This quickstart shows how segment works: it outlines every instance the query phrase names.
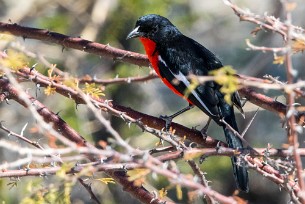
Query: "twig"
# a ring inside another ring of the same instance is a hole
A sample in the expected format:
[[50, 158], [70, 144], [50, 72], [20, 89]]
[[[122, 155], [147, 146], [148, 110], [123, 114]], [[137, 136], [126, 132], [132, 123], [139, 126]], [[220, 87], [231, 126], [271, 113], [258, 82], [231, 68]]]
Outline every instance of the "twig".
[[[12, 131], [11, 131], [5, 127], [3, 125], [1, 121], [0, 124], [0, 129], [4, 130], [6, 132], [10, 135], [12, 135], [18, 138], [35, 147], [39, 149], [44, 150], [44, 148], [37, 142], [32, 141], [28, 139], [22, 135], [16, 133]], [[54, 154], [48, 154], [50, 155], [46, 155], [52, 157], [52, 161], [60, 162], [63, 163], [62, 159], [58, 156]]]
[[[148, 130], [147, 127], [156, 129], [161, 130], [165, 127], [165, 121], [157, 117], [154, 117], [134, 110], [130, 108], [125, 107], [106, 100], [100, 99], [94, 99], [94, 104], [100, 106], [103, 110], [107, 111], [116, 116], [123, 118], [127, 123], [131, 122], [137, 124], [141, 128], [150, 132], [153, 133], [153, 130]], [[42, 87], [47, 87], [50, 85], [55, 88], [55, 91], [60, 94], [72, 99], [78, 104], [85, 104], [85, 102], [78, 92], [75, 90], [62, 84], [51, 82], [49, 78], [33, 70], [31, 72], [29, 68], [24, 68], [19, 70], [16, 74], [21, 77], [28, 78], [29, 80], [38, 84]], [[200, 131], [193, 129], [188, 128], [181, 125], [173, 122], [171, 125], [172, 129], [175, 130], [175, 134], [180, 136], [182, 139], [185, 135], [187, 139], [207, 147], [214, 147], [218, 144], [225, 145], [225, 143], [219, 141], [212, 138], [208, 136], [204, 138], [203, 137]], [[0, 87], [1, 85], [1, 78], [0, 80]]]
[[22, 135], [16, 133], [10, 130], [3, 126], [3, 122], [4, 121], [0, 122], [0, 129], [1, 129], [8, 133], [9, 137], [11, 135], [16, 137], [33, 146], [35, 146], [35, 147], [43, 150], [44, 148], [37, 142], [32, 141], [28, 139]]
[[128, 83], [141, 82], [145, 82], [152, 79], [156, 79], [157, 77], [158, 76], [154, 73], [150, 73], [150, 74], [146, 76], [132, 77], [122, 78], [104, 79], [97, 79], [89, 77], [86, 77], [88, 76], [79, 79], [79, 83], [92, 83], [106, 85], [117, 84]]
[[255, 114], [254, 114], [249, 122], [246, 127], [241, 134], [241, 137], [244, 137], [250, 127], [254, 120], [259, 110], [259, 107], [255, 112]]
[[[295, 161], [296, 169], [296, 175], [298, 179], [298, 184], [302, 192], [305, 190], [305, 185], [304, 180], [302, 163], [301, 158], [298, 152], [299, 145], [298, 138], [298, 133], [296, 129], [296, 120], [294, 112], [295, 112], [294, 104], [295, 102], [295, 96], [293, 92], [287, 92], [288, 108], [288, 110], [286, 116], [288, 119], [288, 127], [287, 131], [288, 141], [289, 144], [293, 150], [293, 157]], [[288, 39], [286, 45], [287, 50], [288, 50], [285, 56], [286, 67], [287, 83], [289, 84], [293, 83], [295, 75], [292, 63], [292, 47], [291, 43], [293, 37], [292, 33], [293, 33], [291, 9], [288, 9], [289, 4], [291, 4], [291, 2], [287, 0], [281, 2], [286, 10], [287, 37]], [[305, 203], [305, 200], [302, 199], [302, 203]]]
[[115, 48], [111, 47], [110, 45], [106, 45], [86, 40], [78, 37], [74, 38], [69, 36], [54, 32], [44, 29], [40, 29], [21, 26], [17, 24], [9, 24], [0, 22], [0, 32], [8, 34], [9, 33], [13, 35], [31, 39], [35, 39], [47, 42], [55, 43], [60, 45], [66, 48], [71, 48], [83, 51], [105, 57], [111, 58], [115, 60], [119, 60], [124, 62], [128, 62], [140, 66], [148, 66], [149, 62], [146, 56], [141, 54], [136, 53]]
[[[208, 182], [206, 178], [205, 177], [204, 173], [201, 171], [199, 166], [192, 160], [189, 160], [187, 161], [190, 166], [195, 174], [196, 175], [197, 175], [199, 179], [201, 184], [206, 187], [209, 188]], [[206, 200], [207, 204], [214, 204], [217, 202], [212, 198], [214, 197], [208, 196], [204, 196], [202, 197]]]
[[78, 177], [78, 181], [82, 184], [80, 185], [83, 185], [90, 195], [92, 200], [94, 200], [96, 203], [101, 204], [101, 203], [93, 192], [91, 187], [91, 183], [88, 183], [88, 184], [83, 180], [85, 179], [79, 178]]

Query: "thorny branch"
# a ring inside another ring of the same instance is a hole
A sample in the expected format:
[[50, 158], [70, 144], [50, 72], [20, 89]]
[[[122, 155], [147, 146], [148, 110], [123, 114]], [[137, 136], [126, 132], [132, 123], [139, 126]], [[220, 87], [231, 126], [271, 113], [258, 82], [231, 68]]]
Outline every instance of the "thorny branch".
[[[147, 158], [143, 159], [136, 160], [140, 165], [137, 167], [145, 167], [150, 169], [155, 172], [166, 176], [169, 178], [173, 179], [174, 183], [177, 182], [177, 184], [191, 188], [197, 191], [212, 197], [219, 201], [223, 203], [235, 203], [234, 199], [222, 195], [195, 182], [190, 180], [186, 177], [179, 173], [175, 173], [170, 170], [165, 169], [159, 166], [164, 164], [156, 159], [150, 156], [144, 156], [148, 154], [147, 153], [134, 149], [130, 149], [131, 147], [128, 149], [133, 152], [130, 153], [137, 153]], [[115, 169], [109, 168], [104, 170], [107, 174], [114, 178], [115, 180], [126, 188], [125, 190], [132, 194], [143, 202], [148, 203], [156, 203], [161, 202], [142, 187], [135, 186], [132, 181], [129, 181], [124, 171], [118, 171]], [[15, 100], [21, 103], [20, 98], [16, 97], [9, 97], [12, 95], [19, 95], [17, 94], [10, 94], [13, 93], [19, 92], [12, 87], [11, 87], [6, 79], [0, 79], [0, 82], [7, 83], [6, 88], [0, 90], [7, 93], [7, 97]], [[117, 159], [126, 157], [127, 156], [111, 150], [112, 153]], [[96, 149], [91, 147], [88, 143], [84, 143], [84, 146], [89, 145], [86, 149], [90, 148], [90, 152]], [[73, 141], [77, 141], [78, 139], [70, 136], [69, 138]], [[98, 155], [106, 156], [102, 150]], [[33, 159], [29, 158], [24, 162], [28, 163]], [[61, 134], [65, 134], [65, 130], [62, 131]], [[45, 115], [42, 117], [49, 117], [49, 115]], [[131, 160], [130, 156], [126, 161]], [[21, 165], [22, 160], [17, 164]], [[22, 149], [17, 148], [19, 152]], [[179, 181], [175, 178], [179, 177]], [[67, 127], [68, 130], [72, 128]], [[32, 98], [29, 95], [28, 98]], [[7, 145], [12, 146], [13, 145]]]
[[[286, 116], [288, 120], [287, 127], [288, 142], [290, 146], [293, 150], [293, 156], [296, 164], [296, 176], [298, 180], [298, 184], [303, 193], [305, 190], [304, 175], [303, 177], [304, 172], [300, 155], [298, 151], [299, 146], [298, 135], [296, 120], [294, 112], [295, 112], [294, 103], [295, 105], [295, 97], [294, 92], [287, 92], [287, 96], [288, 110]], [[287, 9], [289, 3], [292, 3], [288, 0], [284, 0], [283, 4], [286, 11], [287, 36], [287, 40], [286, 47], [287, 51], [285, 56], [287, 81], [288, 84], [292, 84], [296, 75], [292, 63], [292, 46], [293, 32], [291, 10]], [[304, 197], [300, 197], [302, 203], [305, 203]]]
[[148, 66], [148, 60], [146, 56], [141, 54], [136, 53], [115, 48], [114, 48], [109, 45], [105, 45], [98, 43], [90, 41], [77, 37], [72, 37], [44, 29], [31, 28], [22, 26], [15, 24], [9, 24], [0, 22], [0, 32], [22, 37], [25, 39], [29, 38], [30, 39], [35, 39], [43, 41], [48, 42], [59, 44], [63, 46], [63, 48], [70, 48], [79, 50], [98, 55], [104, 57], [112, 58], [112, 59], [121, 61], [135, 64], [141, 66]]
[[[278, 19], [266, 15], [262, 17], [240, 8], [228, 0], [223, 1], [232, 8], [237, 16], [242, 20], [251, 22], [259, 26], [256, 32], [263, 29], [274, 31], [282, 35], [286, 43], [286, 47], [278, 48], [258, 47], [248, 42], [249, 47], [254, 50], [278, 52], [287, 55], [285, 59], [288, 79], [287, 85], [271, 78], [267, 79], [258, 79], [253, 77], [239, 76], [241, 85], [245, 86], [239, 92], [251, 102], [267, 110], [274, 112], [283, 118], [287, 118], [288, 139], [291, 148], [287, 150], [264, 149], [244, 150], [235, 150], [227, 148], [225, 144], [208, 136], [203, 137], [200, 132], [175, 123], [171, 124], [173, 132], [169, 133], [163, 132], [164, 122], [158, 118], [141, 113], [106, 100], [90, 98], [78, 91], [50, 79], [34, 70], [25, 67], [14, 73], [19, 78], [29, 80], [43, 87], [51, 86], [59, 93], [74, 100], [78, 104], [84, 104], [95, 113], [99, 120], [114, 137], [120, 146], [125, 147], [126, 152], [140, 158], [133, 157], [113, 150], [99, 150], [87, 142], [74, 130], [68, 125], [56, 114], [49, 110], [35, 98], [25, 93], [10, 74], [6, 71], [7, 78], [0, 78], [0, 101], [12, 99], [31, 110], [34, 116], [37, 112], [44, 119], [38, 123], [52, 124], [53, 128], [44, 127], [69, 147], [65, 150], [45, 148], [6, 128], [1, 124], [1, 129], [43, 150], [28, 150], [26, 157], [10, 164], [5, 167], [13, 167], [41, 160], [41, 156], [50, 155], [63, 151], [67, 154], [77, 151], [86, 157], [68, 156], [62, 153], [62, 161], [79, 158], [92, 160], [92, 155], [99, 156], [102, 161], [108, 158], [113, 158], [105, 163], [95, 162], [83, 164], [92, 167], [92, 172], [103, 171], [112, 177], [123, 186], [125, 190], [143, 202], [148, 203], [159, 203], [164, 201], [142, 187], [136, 186], [126, 175], [126, 170], [143, 167], [161, 175], [168, 177], [173, 183], [188, 187], [200, 195], [207, 194], [207, 203], [214, 203], [215, 200], [224, 203], [235, 203], [236, 201], [231, 197], [224, 196], [211, 189], [206, 182], [203, 173], [198, 166], [192, 159], [199, 156], [203, 157], [224, 155], [226, 156], [239, 155], [248, 162], [248, 166], [291, 193], [292, 200], [298, 203], [298, 198], [304, 199], [304, 186], [302, 166], [300, 156], [305, 155], [304, 149], [299, 148], [298, 143], [297, 125], [304, 125], [305, 112], [299, 111], [294, 107], [294, 100], [296, 96], [304, 97], [304, 81], [293, 83], [294, 75], [291, 61], [292, 49], [292, 41], [300, 40], [304, 41], [304, 30], [291, 24], [291, 11], [287, 11], [287, 20], [284, 24]], [[14, 24], [0, 23], [0, 31], [23, 37], [56, 43], [66, 48], [76, 49], [121, 61], [143, 66], [149, 66], [148, 59], [143, 55], [110, 47], [109, 45], [104, 45], [78, 38], [74, 38], [47, 30], [25, 27]], [[109, 112], [114, 115], [120, 117], [128, 123], [134, 123], [144, 131], [151, 133], [168, 142], [171, 146], [167, 149], [158, 152], [163, 154], [155, 158], [146, 151], [135, 149], [122, 139], [118, 133], [114, 130], [109, 122], [99, 114], [98, 109]], [[45, 176], [56, 173], [61, 167], [48, 167], [50, 168], [36, 169], [8, 170], [0, 173], [0, 177], [25, 176]], [[155, 74], [151, 73], [143, 77], [118, 78], [106, 80], [84, 77], [79, 80], [80, 83], [96, 83], [104, 85], [120, 83], [142, 82], [156, 78]], [[196, 182], [193, 178], [189, 179], [178, 171], [162, 167], [166, 161], [183, 158], [187, 160], [200, 182]], [[283, 174], [278, 171], [279, 167], [285, 169], [285, 161], [278, 162], [272, 159], [273, 156], [292, 158], [292, 154], [295, 162], [298, 182], [289, 179], [288, 174]], [[281, 90], [287, 94], [288, 101], [287, 106], [247, 87]], [[5, 147], [12, 146], [11, 150], [21, 153], [25, 150], [16, 144], [8, 143], [4, 139], [0, 139], [0, 146]], [[193, 148], [184, 144], [184, 136], [191, 141], [208, 148]], [[82, 165], [73, 167], [68, 173], [76, 173]], [[45, 161], [54, 161], [52, 157]], [[91, 189], [87, 189], [94, 198]], [[180, 136], [179, 140], [174, 136]]]
[[[287, 85], [279, 84], [284, 87], [292, 86], [297, 76], [297, 73], [294, 69], [292, 63], [292, 56], [293, 52], [304, 51], [305, 47], [304, 45], [305, 40], [304, 29], [292, 25], [292, 12], [296, 6], [296, 2], [286, 0], [282, 1], [282, 5], [286, 14], [286, 19], [284, 23], [272, 16], [265, 15], [262, 17], [251, 13], [240, 8], [229, 0], [224, 0], [224, 3], [230, 6], [238, 17], [242, 20], [249, 21], [261, 27], [256, 32], [262, 29], [270, 30], [278, 33], [283, 36], [285, 43], [285, 47], [279, 48], [258, 47], [253, 45], [247, 40], [247, 43], [251, 50], [270, 51], [276, 55], [276, 53], [280, 52], [285, 62], [287, 81]], [[287, 97], [287, 110], [283, 114], [287, 121], [287, 134], [289, 147], [292, 151], [295, 164], [296, 176], [300, 190], [296, 195], [291, 195], [291, 199], [296, 203], [305, 203], [304, 190], [305, 190], [304, 175], [304, 171], [302, 165], [301, 156], [299, 152], [299, 148], [298, 133], [301, 133], [303, 129], [300, 125], [304, 126], [304, 116], [299, 115], [295, 107], [295, 96], [300, 94], [300, 89], [290, 89], [288, 90], [284, 90]]]
[[[92, 151], [96, 149], [95, 147], [88, 143], [74, 130], [70, 127], [57, 115], [48, 110], [48, 109], [35, 99], [27, 94], [23, 91], [14, 87], [5, 79], [0, 79], [0, 89], [2, 93], [6, 93], [6, 97], [15, 100], [25, 107], [31, 108], [33, 103], [35, 102], [35, 107], [33, 113], [37, 112], [43, 119], [42, 120], [38, 117], [39, 124], [43, 124], [44, 119], [47, 122], [51, 120], [53, 125], [54, 129], [47, 128], [50, 132], [51, 129], [55, 136], [57, 132], [54, 133], [54, 130], [58, 131], [62, 136], [57, 137], [62, 139], [60, 140], [65, 142], [68, 146], [75, 147], [71, 149], [77, 150], [74, 144], [79, 144], [79, 146], [84, 146]], [[124, 187], [129, 187], [125, 190], [130, 193], [143, 202], [148, 203], [154, 199], [154, 203], [160, 202], [159, 199], [155, 199], [153, 194], [149, 193], [147, 190], [142, 187], [135, 186], [132, 181], [130, 181], [127, 179], [125, 174], [119, 174], [112, 170], [104, 170], [108, 174]], [[29, 157], [16, 161], [12, 167], [19, 166], [30, 163], [32, 159], [30, 154]], [[63, 136], [64, 136], [74, 143], [66, 141], [61, 138]], [[111, 154], [115, 156], [120, 156], [115, 152], [111, 151]], [[4, 169], [10, 167], [9, 165], [5, 165]], [[103, 152], [102, 154], [97, 154], [104, 156]], [[14, 85], [17, 85], [16, 81]], [[11, 147], [11, 145], [7, 145]], [[124, 155], [121, 156], [125, 157]], [[45, 149], [44, 152], [45, 155]]]

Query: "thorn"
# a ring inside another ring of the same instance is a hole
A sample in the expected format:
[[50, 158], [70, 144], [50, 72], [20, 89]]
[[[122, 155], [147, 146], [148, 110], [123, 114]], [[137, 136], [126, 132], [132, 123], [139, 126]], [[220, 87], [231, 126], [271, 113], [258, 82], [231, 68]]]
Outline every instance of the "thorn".
[[247, 100], [249, 99], [245, 98], [241, 105], [243, 108], [247, 102], [249, 101]]
[[220, 150], [221, 144], [220, 146], [220, 141], [218, 141], [216, 147], [215, 148], [217, 152]]
[[27, 122], [23, 127], [20, 134], [21, 136], [25, 136], [23, 134], [28, 124]]
[[39, 63], [35, 63], [30, 69], [30, 75], [31, 73], [35, 68], [38, 64]]
[[241, 136], [243, 138], [250, 127], [254, 120], [259, 110], [259, 108], [258, 108], [255, 113], [246, 127], [242, 133]]
[[114, 101], [112, 100], [108, 100], [107, 98], [104, 102], [104, 104], [108, 106], [110, 102]]
[[5, 98], [6, 104], [9, 105], [10, 105], [9, 100], [8, 98]]
[[206, 156], [204, 155], [202, 155], [199, 160], [199, 164], [201, 164], [206, 160]]
[[27, 168], [26, 166], [24, 170], [27, 172], [29, 172], [31, 170], [29, 166], [27, 166]]
[[125, 121], [125, 118], [123, 114], [125, 113], [121, 112], [119, 114], [123, 121]]
[[3, 123], [6, 122], [2, 120], [1, 122], [0, 120], [0, 128], [4, 128]]
[[202, 135], [206, 136], [207, 135], [207, 131], [211, 121], [212, 120], [210, 116], [206, 124], [201, 130], [202, 131], [200, 131]]

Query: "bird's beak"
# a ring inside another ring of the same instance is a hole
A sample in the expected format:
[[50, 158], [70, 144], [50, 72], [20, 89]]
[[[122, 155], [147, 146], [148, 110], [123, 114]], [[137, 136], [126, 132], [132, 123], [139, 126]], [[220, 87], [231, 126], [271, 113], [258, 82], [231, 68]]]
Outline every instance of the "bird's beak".
[[139, 27], [140, 26], [137, 27], [129, 33], [126, 39], [128, 40], [129, 39], [133, 38], [140, 37], [141, 33], [138, 31]]

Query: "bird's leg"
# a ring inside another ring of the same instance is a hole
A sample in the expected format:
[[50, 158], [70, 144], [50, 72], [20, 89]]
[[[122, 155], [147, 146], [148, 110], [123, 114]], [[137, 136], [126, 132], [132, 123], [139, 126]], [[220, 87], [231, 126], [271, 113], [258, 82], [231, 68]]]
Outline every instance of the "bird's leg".
[[169, 116], [165, 115], [165, 116], [160, 115], [162, 116], [159, 117], [165, 121], [165, 125], [166, 131], [168, 131], [170, 127], [172, 120], [179, 115], [193, 108], [195, 106], [191, 104], [188, 104], [190, 105], [186, 107], [173, 114]]
[[200, 131], [202, 135], [206, 135], [208, 128], [212, 119], [210, 116], [206, 124], [201, 130], [202, 131]]

